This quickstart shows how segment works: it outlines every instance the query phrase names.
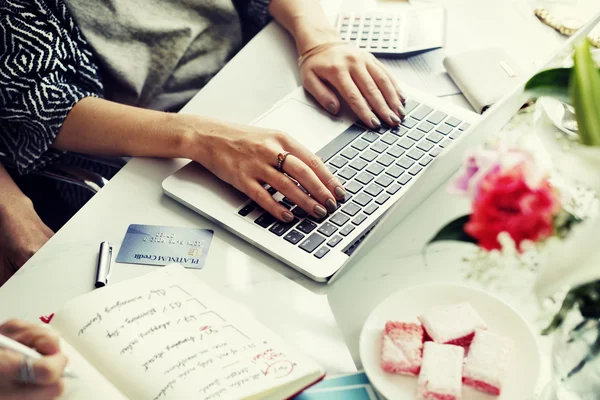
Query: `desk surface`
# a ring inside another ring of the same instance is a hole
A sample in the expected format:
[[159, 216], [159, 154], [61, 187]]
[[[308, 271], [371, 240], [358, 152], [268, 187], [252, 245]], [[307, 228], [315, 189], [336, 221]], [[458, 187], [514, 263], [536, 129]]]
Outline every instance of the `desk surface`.
[[[359, 330], [367, 314], [384, 296], [401, 287], [432, 280], [464, 281], [462, 258], [466, 249], [459, 247], [442, 247], [430, 256], [427, 268], [419, 255], [421, 247], [430, 234], [444, 222], [467, 210], [467, 205], [458, 199], [448, 197], [442, 187], [436, 192], [358, 266], [332, 287], [317, 284], [163, 195], [160, 183], [184, 164], [185, 160], [132, 159], [132, 161], [27, 263], [0, 291], [0, 320], [15, 316], [33, 321], [58, 309], [65, 301], [92, 290], [99, 242], [109, 240], [117, 250], [130, 223], [208, 228], [216, 230], [205, 269], [194, 273], [221, 293], [237, 301], [261, 322], [321, 364], [331, 373], [353, 371], [359, 360], [357, 352]], [[203, 114], [245, 124], [261, 114], [280, 98], [298, 86], [299, 80], [292, 43], [286, 33], [272, 23], [235, 57], [185, 108], [182, 112]], [[111, 282], [121, 281], [150, 271], [155, 267], [114, 263]], [[528, 301], [508, 290], [503, 290], [503, 297], [532, 319], [535, 311], [528, 311]], [[537, 43], [536, 52], [554, 47], [560, 40], [555, 34], [537, 24], [530, 29], [548, 38], [543, 47]], [[469, 2], [474, 9], [482, 7], [482, 3], [495, 7], [510, 3], [487, 0], [454, 0], [444, 3], [464, 7]], [[509, 34], [503, 43], [520, 53], [535, 44]], [[450, 13], [450, 27], [459, 25], [466, 16], [457, 9]], [[476, 28], [481, 30], [479, 37], [495, 37], [481, 22]], [[457, 48], [458, 39], [450, 33], [449, 48]], [[465, 104], [461, 98], [454, 98], [455, 103]]]

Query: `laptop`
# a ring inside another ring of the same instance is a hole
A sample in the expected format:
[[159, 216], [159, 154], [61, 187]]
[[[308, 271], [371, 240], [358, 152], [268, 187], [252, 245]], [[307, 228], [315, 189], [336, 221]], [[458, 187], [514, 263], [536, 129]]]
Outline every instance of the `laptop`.
[[[197, 163], [191, 162], [162, 182], [165, 194], [218, 224], [291, 267], [318, 282], [332, 283], [346, 270], [355, 264], [439, 186], [446, 184], [461, 163], [466, 150], [479, 144], [504, 126], [526, 101], [523, 88], [529, 77], [524, 77], [513, 90], [481, 116], [405, 85], [407, 116], [400, 127], [385, 126], [378, 130], [372, 130], [362, 125], [348, 109], [343, 109], [337, 117], [329, 115], [300, 87], [281, 100], [257, 119], [252, 125], [284, 131], [316, 153], [345, 186], [348, 196], [335, 212], [320, 220], [316, 220], [272, 188], [265, 186], [274, 198], [290, 210], [296, 218], [292, 223], [280, 222], [259, 207], [245, 195], [222, 181]], [[600, 14], [562, 46], [545, 65], [567, 54], [575, 41], [585, 36], [600, 19]]]

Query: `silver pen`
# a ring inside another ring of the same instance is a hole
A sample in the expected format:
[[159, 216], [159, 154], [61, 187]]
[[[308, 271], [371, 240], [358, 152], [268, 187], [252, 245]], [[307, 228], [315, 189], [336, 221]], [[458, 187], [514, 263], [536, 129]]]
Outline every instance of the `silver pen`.
[[[43, 356], [36, 351], [8, 337], [4, 336], [0, 333], [0, 349], [5, 349], [13, 351], [18, 353], [24, 357], [28, 357], [34, 360], [39, 360]], [[62, 377], [77, 378], [77, 376], [66, 366], [62, 373]]]
[[108, 282], [108, 278], [110, 271], [112, 255], [112, 246], [108, 242], [104, 241], [100, 245], [95, 281], [95, 288], [100, 288], [106, 286]]

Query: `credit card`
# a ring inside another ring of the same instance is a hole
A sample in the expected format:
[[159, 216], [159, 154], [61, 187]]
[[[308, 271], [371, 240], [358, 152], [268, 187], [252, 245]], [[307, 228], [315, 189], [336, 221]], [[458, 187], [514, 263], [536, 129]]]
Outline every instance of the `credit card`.
[[116, 259], [116, 263], [129, 263], [162, 266], [173, 263], [178, 263], [187, 268], [203, 269], [214, 232], [215, 231], [195, 228], [171, 227], [148, 225], [131, 224], [128, 229]]

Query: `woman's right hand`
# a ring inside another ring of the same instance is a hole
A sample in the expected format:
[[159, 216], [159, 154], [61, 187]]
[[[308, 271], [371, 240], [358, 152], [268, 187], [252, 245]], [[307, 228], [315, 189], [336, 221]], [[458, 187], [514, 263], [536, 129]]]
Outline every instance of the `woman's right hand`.
[[0, 334], [6, 336], [39, 352], [44, 357], [33, 362], [33, 368], [34, 382], [23, 383], [20, 379], [20, 371], [23, 360], [23, 356], [11, 350], [0, 349], [0, 400], [15, 400], [19, 399], [36, 400], [54, 399], [60, 396], [63, 391], [63, 385], [61, 379], [62, 374], [67, 364], [67, 358], [60, 351], [59, 340], [56, 334], [50, 329], [17, 320], [10, 320], [0, 326]]
[[[212, 120], [198, 119], [195, 124], [199, 133], [197, 143], [193, 148], [191, 158], [203, 165], [221, 179], [230, 184], [247, 195], [265, 210], [281, 221], [290, 222], [294, 219], [293, 213], [273, 199], [263, 186], [264, 183], [270, 185], [314, 217], [321, 218], [337, 209], [337, 201], [345, 198], [346, 192], [342, 185], [327, 168], [321, 159], [291, 137], [283, 133], [263, 128], [226, 123]], [[278, 154], [290, 152], [283, 165], [283, 173], [277, 170]], [[294, 181], [298, 182], [310, 195], [305, 193]]]

